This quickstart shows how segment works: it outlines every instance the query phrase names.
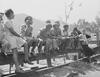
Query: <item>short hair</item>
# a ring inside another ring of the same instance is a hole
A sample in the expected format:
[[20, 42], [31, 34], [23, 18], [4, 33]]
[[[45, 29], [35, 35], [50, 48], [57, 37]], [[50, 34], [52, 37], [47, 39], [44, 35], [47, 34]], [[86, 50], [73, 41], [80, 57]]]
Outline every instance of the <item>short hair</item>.
[[51, 23], [51, 21], [49, 20], [47, 20], [46, 23]]
[[63, 26], [64, 28], [69, 27], [69, 25], [65, 25]]
[[52, 29], [52, 24], [47, 24], [46, 27], [47, 29], [47, 27], [51, 27]]
[[0, 12], [0, 16], [4, 16], [4, 13]]
[[76, 26], [73, 30], [78, 30]]
[[24, 21], [26, 22], [26, 20], [31, 19], [31, 20], [34, 19], [30, 16], [27, 16]]
[[59, 24], [60, 26], [60, 21], [55, 21], [55, 24]]
[[7, 9], [5, 13], [6, 17], [10, 17], [11, 14], [14, 13], [12, 9], [8, 9], [8, 11]]
[[53, 27], [59, 26], [60, 25], [54, 24]]

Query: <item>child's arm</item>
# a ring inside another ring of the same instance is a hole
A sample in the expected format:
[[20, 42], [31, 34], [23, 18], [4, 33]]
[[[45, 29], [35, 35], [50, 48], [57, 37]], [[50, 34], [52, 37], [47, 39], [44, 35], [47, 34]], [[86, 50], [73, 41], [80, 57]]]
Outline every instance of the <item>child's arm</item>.
[[20, 35], [16, 32], [15, 31], [11, 26], [9, 29], [9, 30], [12, 34], [18, 37], [20, 37]]
[[12, 26], [14, 25], [10, 22], [6, 22], [4, 26], [5, 26], [5, 28], [9, 29], [10, 32], [15, 36], [20, 37], [20, 35], [14, 30]]

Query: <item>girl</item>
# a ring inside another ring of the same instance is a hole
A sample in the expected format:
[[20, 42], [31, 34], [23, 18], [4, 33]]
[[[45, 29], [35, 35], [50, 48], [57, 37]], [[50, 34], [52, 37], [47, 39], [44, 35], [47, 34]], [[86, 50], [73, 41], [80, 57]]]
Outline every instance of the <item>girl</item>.
[[1, 12], [0, 17], [0, 43], [2, 41], [4, 37], [4, 33], [3, 22], [3, 17], [2, 19], [3, 15]]
[[23, 45], [24, 46], [25, 56], [25, 62], [26, 60], [29, 64], [30, 62], [28, 58], [28, 49], [27, 51], [28, 47], [26, 41], [22, 39], [20, 35], [19, 34], [15, 32], [14, 27], [15, 26], [13, 22], [14, 17], [14, 13], [12, 9], [8, 9], [5, 13], [6, 18], [7, 16], [8, 21], [6, 21], [5, 26], [6, 37], [5, 37], [10, 45], [10, 49], [12, 50], [13, 54], [13, 58], [15, 63], [16, 71], [17, 72], [24, 72], [19, 66], [18, 58], [17, 54], [18, 56], [18, 48], [19, 48]]

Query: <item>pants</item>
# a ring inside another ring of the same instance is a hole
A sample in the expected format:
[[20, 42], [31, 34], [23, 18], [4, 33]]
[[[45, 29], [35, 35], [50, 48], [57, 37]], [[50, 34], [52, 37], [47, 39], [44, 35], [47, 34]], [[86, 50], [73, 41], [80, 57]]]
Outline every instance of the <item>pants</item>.
[[92, 49], [87, 46], [89, 45], [82, 45], [83, 50], [83, 54], [87, 57], [89, 57], [93, 55], [94, 53]]
[[[42, 52], [42, 47], [44, 46], [45, 48], [46, 44], [46, 42], [44, 41], [39, 41], [38, 50], [39, 53]], [[45, 49], [44, 47], [44, 51], [45, 51]]]
[[33, 38], [34, 39], [31, 39], [27, 41], [29, 49], [31, 46], [32, 48], [32, 50], [30, 51], [34, 52], [34, 50], [36, 47], [37, 45], [38, 47], [38, 40], [37, 40]]
[[59, 41], [56, 39], [52, 39], [52, 48], [55, 49], [59, 49], [59, 45], [58, 47], [59, 44]]

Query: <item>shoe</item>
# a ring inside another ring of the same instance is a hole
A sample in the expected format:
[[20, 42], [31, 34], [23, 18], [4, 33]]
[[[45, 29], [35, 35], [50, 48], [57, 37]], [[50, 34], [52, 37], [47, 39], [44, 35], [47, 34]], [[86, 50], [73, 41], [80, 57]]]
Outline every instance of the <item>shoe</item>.
[[24, 63], [29, 63], [27, 64], [33, 65], [35, 63], [33, 63], [29, 60], [24, 60]]
[[19, 68], [15, 70], [15, 73], [24, 73], [25, 71], [21, 68]]
[[50, 67], [54, 67], [51, 65], [47, 66]]

